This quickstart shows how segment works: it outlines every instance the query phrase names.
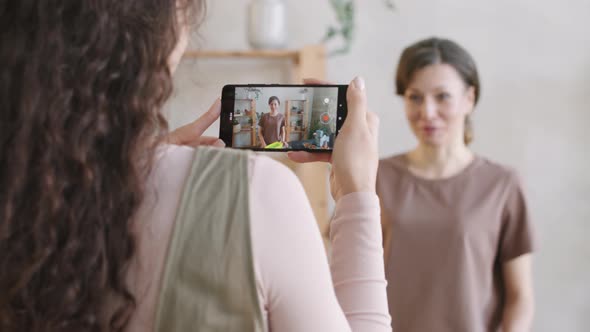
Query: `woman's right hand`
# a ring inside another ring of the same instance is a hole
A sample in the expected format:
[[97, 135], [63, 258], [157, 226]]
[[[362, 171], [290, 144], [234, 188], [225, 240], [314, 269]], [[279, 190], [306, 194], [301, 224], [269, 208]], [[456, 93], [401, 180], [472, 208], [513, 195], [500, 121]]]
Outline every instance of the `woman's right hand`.
[[[378, 133], [379, 121], [376, 114], [368, 111], [364, 79], [357, 77], [350, 83], [347, 93], [348, 112], [346, 120], [337, 136], [332, 154], [320, 154], [304, 152], [289, 152], [288, 157], [295, 162], [312, 162], [323, 161], [332, 163], [332, 170], [330, 179], [332, 195], [336, 201], [343, 196], [355, 192], [368, 192], [375, 193], [377, 168], [378, 168]], [[321, 84], [326, 83], [315, 80], [305, 80], [306, 84]]]
[[219, 119], [221, 111], [221, 100], [217, 99], [210, 108], [209, 110], [196, 120], [169, 133], [166, 138], [166, 142], [169, 144], [191, 146], [193, 147], [204, 146], [225, 147], [225, 143], [217, 137], [203, 136], [203, 133], [215, 122]]

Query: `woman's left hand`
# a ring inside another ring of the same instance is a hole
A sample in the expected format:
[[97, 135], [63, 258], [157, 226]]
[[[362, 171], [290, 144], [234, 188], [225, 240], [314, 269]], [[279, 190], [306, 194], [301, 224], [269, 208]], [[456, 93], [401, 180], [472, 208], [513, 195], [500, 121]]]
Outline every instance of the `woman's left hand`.
[[221, 109], [221, 103], [220, 99], [217, 99], [210, 108], [209, 110], [196, 120], [173, 131], [168, 134], [167, 141], [169, 144], [180, 145], [185, 145], [194, 147], [201, 146], [225, 147], [225, 143], [220, 139], [216, 137], [202, 136], [205, 131], [220, 117]]

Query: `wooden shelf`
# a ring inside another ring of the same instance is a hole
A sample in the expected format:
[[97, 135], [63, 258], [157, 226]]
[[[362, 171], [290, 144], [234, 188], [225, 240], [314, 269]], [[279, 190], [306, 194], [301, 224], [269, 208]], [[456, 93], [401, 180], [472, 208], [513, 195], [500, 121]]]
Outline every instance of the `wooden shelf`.
[[[298, 138], [300, 140], [304, 138], [305, 131], [300, 129], [295, 130], [295, 126], [291, 126], [292, 119], [299, 119], [294, 121], [301, 122], [301, 125], [296, 126], [300, 128], [308, 126], [310, 108], [309, 101], [305, 99], [290, 99], [286, 101], [286, 133], [287, 137], [291, 138], [291, 135], [296, 135]], [[300, 105], [300, 109], [296, 108], [293, 111], [292, 107], [294, 103]], [[301, 111], [301, 113], [297, 112]]]
[[299, 50], [189, 50], [184, 53], [183, 57], [186, 58], [250, 58], [273, 59], [291, 59], [296, 60], [299, 56]]
[[204, 58], [217, 59], [231, 58], [244, 59], [286, 59], [293, 60], [292, 75], [291, 81], [294, 83], [301, 83], [303, 78], [312, 77], [318, 79], [325, 79], [325, 73], [326, 51], [324, 45], [308, 45], [298, 49], [274, 50], [188, 50], [183, 55], [184, 59]]
[[[249, 104], [250, 113], [249, 115], [244, 113], [238, 115], [234, 113], [234, 119], [250, 118], [253, 124], [257, 123], [256, 112], [256, 105], [255, 100], [251, 99], [244, 99], [240, 98], [235, 100], [243, 103], [246, 102]], [[238, 132], [234, 134], [234, 140], [236, 135], [241, 134], [250, 133], [250, 145], [255, 146], [257, 138], [253, 129], [255, 127], [249, 124], [250, 128], [243, 128]], [[242, 120], [241, 124], [244, 126], [244, 122]]]

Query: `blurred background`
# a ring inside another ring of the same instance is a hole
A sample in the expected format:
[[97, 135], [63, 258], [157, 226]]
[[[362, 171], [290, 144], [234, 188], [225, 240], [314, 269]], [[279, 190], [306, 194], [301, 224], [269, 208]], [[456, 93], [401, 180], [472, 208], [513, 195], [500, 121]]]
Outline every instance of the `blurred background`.
[[[475, 57], [482, 82], [482, 95], [474, 116], [475, 142], [472, 147], [479, 154], [516, 168], [524, 179], [540, 245], [535, 255], [534, 268], [536, 299], [535, 331], [590, 331], [590, 20], [590, 0], [549, 1], [545, 0], [395, 0], [393, 10], [382, 0], [353, 0], [354, 37], [348, 50], [326, 57], [326, 78], [336, 83], [347, 83], [356, 75], [362, 75], [367, 83], [370, 108], [379, 114], [381, 121], [380, 152], [382, 157], [408, 150], [416, 143], [406, 123], [401, 99], [394, 94], [393, 74], [402, 49], [420, 39], [433, 36], [450, 38], [466, 48]], [[195, 119], [220, 95], [222, 86], [229, 83], [289, 83], [292, 79], [289, 60], [282, 59], [186, 58], [175, 76], [176, 92], [165, 110], [172, 129]], [[191, 48], [199, 50], [249, 50], [249, 6], [254, 0], [208, 0], [208, 11], [204, 22], [193, 38]], [[285, 49], [296, 50], [308, 45], [321, 44], [330, 27], [349, 22], [341, 16], [329, 0], [284, 0]], [[346, 43], [338, 35], [324, 44], [328, 53], [340, 50]], [[215, 125], [207, 133], [215, 137], [219, 132]]]

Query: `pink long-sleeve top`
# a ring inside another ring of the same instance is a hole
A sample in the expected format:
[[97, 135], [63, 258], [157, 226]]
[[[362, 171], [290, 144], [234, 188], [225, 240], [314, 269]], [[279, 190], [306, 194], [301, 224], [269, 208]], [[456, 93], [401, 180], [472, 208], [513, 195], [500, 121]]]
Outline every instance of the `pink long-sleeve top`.
[[[249, 177], [251, 232], [257, 289], [260, 305], [270, 331], [391, 331], [387, 302], [384, 270], [379, 200], [374, 193], [354, 193], [344, 196], [337, 202], [330, 235], [332, 257], [329, 265], [318, 227], [301, 183], [287, 167], [267, 157], [253, 155], [250, 160]], [[138, 302], [135, 313], [130, 322], [129, 331], [153, 331], [157, 303], [166, 254], [185, 180], [188, 176], [194, 152], [192, 148], [166, 145], [161, 150], [152, 174], [148, 180], [145, 199], [134, 220], [134, 228], [137, 235], [137, 253], [128, 273], [128, 282]], [[273, 204], [268, 204], [269, 197], [273, 198]]]

